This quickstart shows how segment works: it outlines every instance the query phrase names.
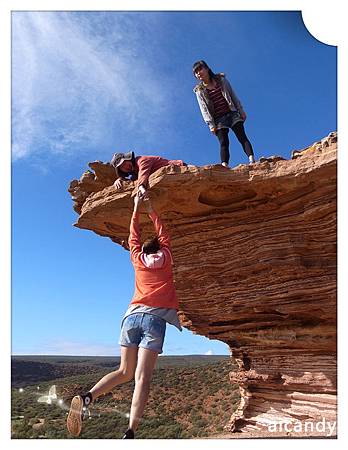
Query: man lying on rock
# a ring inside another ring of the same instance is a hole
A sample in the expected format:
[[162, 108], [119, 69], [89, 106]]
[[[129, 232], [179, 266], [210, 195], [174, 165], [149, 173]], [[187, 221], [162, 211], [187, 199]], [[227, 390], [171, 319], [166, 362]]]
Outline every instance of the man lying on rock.
[[[146, 405], [148, 399], [151, 380], [156, 361], [162, 350], [167, 322], [182, 330], [178, 316], [178, 301], [173, 280], [172, 263], [172, 257], [170, 239], [159, 217], [153, 208], [147, 195], [143, 196], [135, 195], [134, 200], [134, 208], [130, 226], [129, 244], [131, 260], [135, 271], [135, 290], [133, 298], [123, 318], [119, 343], [121, 347], [121, 359], [119, 368], [103, 377], [90, 391], [83, 395], [78, 395], [73, 398], [67, 420], [68, 432], [74, 436], [79, 436], [82, 429], [82, 421], [90, 404], [100, 396], [109, 392], [116, 386], [134, 379], [135, 383], [129, 418], [129, 426], [122, 439], [133, 439]], [[154, 225], [156, 236], [147, 240], [141, 245], [140, 239], [139, 212], [142, 202], [147, 208], [148, 214]]]
[[115, 168], [117, 177], [118, 177], [114, 183], [114, 185], [117, 190], [122, 189], [122, 180], [126, 180], [129, 176], [132, 181], [137, 180], [138, 190], [138, 195], [143, 196], [146, 192], [148, 185], [148, 180], [149, 176], [160, 168], [168, 165], [185, 166], [187, 165], [181, 160], [170, 160], [157, 156], [141, 156], [135, 157], [134, 152], [128, 152], [126, 153], [115, 153], [112, 158], [110, 163]]

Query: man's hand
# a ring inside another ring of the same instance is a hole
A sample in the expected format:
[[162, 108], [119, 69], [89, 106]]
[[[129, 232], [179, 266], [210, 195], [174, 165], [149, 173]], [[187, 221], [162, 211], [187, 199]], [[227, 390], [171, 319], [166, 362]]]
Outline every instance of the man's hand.
[[141, 184], [138, 188], [137, 196], [140, 196], [138, 197], [143, 198], [147, 193], [147, 192], [144, 186], [142, 185]]
[[216, 134], [217, 129], [215, 127], [211, 129], [211, 132], [214, 134]]
[[242, 114], [241, 112], [241, 117], [243, 120], [244, 122], [246, 120], [247, 116], [245, 112], [243, 112]]
[[121, 178], [117, 178], [115, 182], [114, 181], [114, 186], [116, 190], [118, 190], [122, 188], [122, 180]]

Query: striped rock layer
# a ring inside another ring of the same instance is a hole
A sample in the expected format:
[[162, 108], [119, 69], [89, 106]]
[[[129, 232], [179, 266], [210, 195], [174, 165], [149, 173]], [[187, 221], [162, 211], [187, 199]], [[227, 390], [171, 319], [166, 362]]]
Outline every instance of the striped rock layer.
[[[218, 165], [177, 167], [167, 166], [152, 174], [149, 181], [151, 198], [171, 234], [174, 262], [175, 283], [180, 302], [182, 325], [198, 334], [225, 342], [229, 347], [239, 369], [230, 374], [231, 382], [240, 385], [240, 402], [226, 427], [230, 431], [267, 430], [270, 424], [281, 423], [294, 424], [336, 420], [336, 180], [337, 134], [331, 134], [302, 151], [293, 151], [290, 161], [280, 157], [262, 158], [259, 162], [230, 169]], [[80, 179], [72, 181], [69, 188], [78, 217], [76, 226], [110, 238], [126, 248], [135, 187], [134, 182], [126, 182], [122, 191], [116, 191], [113, 186], [115, 175], [111, 165], [96, 161], [89, 164], [92, 170], [84, 173]], [[152, 225], [144, 211], [140, 219], [144, 238], [152, 235]]]

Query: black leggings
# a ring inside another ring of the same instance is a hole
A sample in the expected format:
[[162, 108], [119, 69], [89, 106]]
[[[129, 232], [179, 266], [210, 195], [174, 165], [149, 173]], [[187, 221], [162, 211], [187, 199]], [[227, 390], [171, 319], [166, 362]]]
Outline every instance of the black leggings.
[[[228, 164], [230, 156], [229, 149], [229, 139], [228, 135], [229, 129], [227, 128], [223, 128], [216, 131], [216, 135], [219, 140], [220, 144], [220, 150], [221, 162], [224, 162]], [[252, 146], [245, 133], [244, 126], [243, 122], [239, 121], [232, 128], [232, 129], [242, 146], [244, 151], [248, 157], [254, 155], [253, 151]]]

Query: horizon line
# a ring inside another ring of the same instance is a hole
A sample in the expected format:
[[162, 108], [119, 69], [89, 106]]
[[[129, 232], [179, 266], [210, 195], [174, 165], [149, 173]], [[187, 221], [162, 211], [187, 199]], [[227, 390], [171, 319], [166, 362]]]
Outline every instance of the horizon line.
[[[26, 356], [34, 356], [55, 357], [107, 357], [112, 358], [114, 357], [119, 358], [122, 356], [118, 355], [75, 355], [53, 354], [21, 354], [11, 353], [11, 357]], [[229, 356], [231, 355], [221, 354], [208, 354], [201, 353], [197, 354], [180, 354], [166, 355], [160, 354], [159, 357], [164, 357], [162, 356], [171, 357], [177, 357], [198, 356]]]

